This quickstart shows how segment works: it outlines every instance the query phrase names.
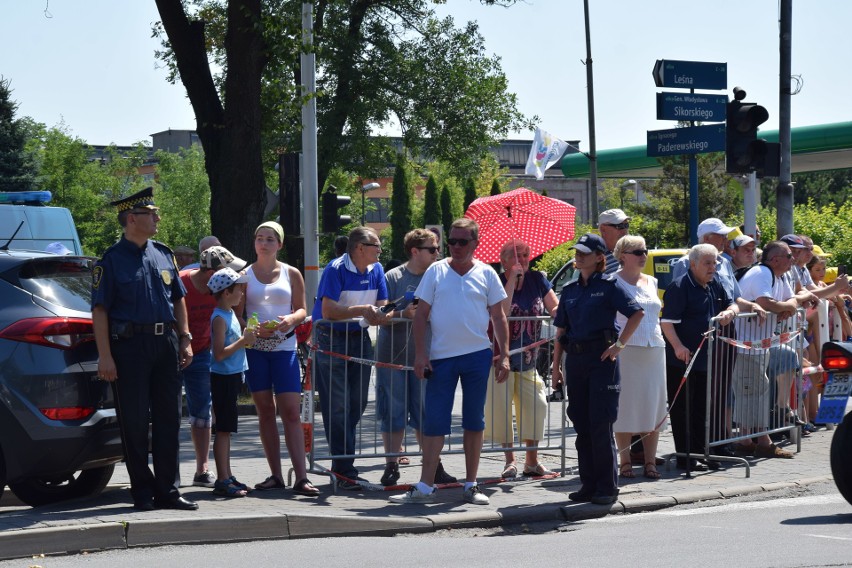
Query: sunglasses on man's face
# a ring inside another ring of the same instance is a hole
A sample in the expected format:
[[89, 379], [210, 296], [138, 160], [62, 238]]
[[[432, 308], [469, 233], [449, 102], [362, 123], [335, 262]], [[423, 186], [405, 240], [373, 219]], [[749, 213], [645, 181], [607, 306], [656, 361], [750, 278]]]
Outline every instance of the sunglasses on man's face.
[[647, 249], [635, 249], [637, 250], [625, 251], [625, 254], [630, 254], [638, 257], [645, 256], [649, 253]]
[[463, 247], [468, 245], [472, 239], [456, 238], [448, 238], [447, 243], [452, 246], [459, 246]]
[[610, 224], [608, 225], [618, 230], [624, 230], [629, 228], [629, 222], [625, 222], [627, 221], [617, 224]]
[[431, 246], [427, 247], [415, 247], [420, 250], [425, 250], [432, 254], [434, 254], [438, 252], [439, 248], [434, 246]]

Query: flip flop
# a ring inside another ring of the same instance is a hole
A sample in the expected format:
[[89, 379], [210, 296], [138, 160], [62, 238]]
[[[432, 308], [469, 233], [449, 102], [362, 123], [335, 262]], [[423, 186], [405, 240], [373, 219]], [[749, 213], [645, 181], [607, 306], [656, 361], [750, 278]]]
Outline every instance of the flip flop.
[[311, 482], [306, 478], [304, 478], [296, 483], [291, 490], [295, 493], [304, 496], [312, 497], [316, 497], [320, 495], [320, 490], [313, 486]]
[[276, 476], [271, 475], [262, 482], [255, 485], [255, 489], [263, 491], [266, 490], [282, 489], [286, 488], [286, 484]]

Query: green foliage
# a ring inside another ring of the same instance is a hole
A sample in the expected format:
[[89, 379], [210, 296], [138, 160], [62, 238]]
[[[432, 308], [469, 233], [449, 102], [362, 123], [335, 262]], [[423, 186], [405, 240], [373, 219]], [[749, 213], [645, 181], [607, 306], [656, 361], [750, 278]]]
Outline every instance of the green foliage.
[[181, 149], [179, 153], [171, 153], [161, 150], [156, 153], [159, 189], [156, 195], [156, 201], [161, 210], [161, 221], [158, 228], [157, 238], [172, 247], [184, 244], [194, 249], [201, 238], [211, 234], [210, 219], [210, 188], [204, 164], [204, 156], [199, 146], [193, 146], [188, 149]]
[[502, 189], [499, 182], [498, 183], [498, 179], [495, 178], [492, 182], [491, 188], [490, 191], [490, 195], [493, 196], [499, 195], [502, 193]]
[[551, 278], [564, 264], [574, 256], [574, 250], [570, 248], [576, 241], [581, 236], [586, 233], [593, 232], [597, 232], [592, 226], [580, 224], [575, 227], [575, 237], [570, 241], [562, 244], [546, 252], [531, 263], [531, 267], [535, 270], [543, 271]]
[[477, 198], [476, 189], [474, 181], [471, 177], [466, 177], [464, 184], [464, 210], [466, 211], [472, 202]]
[[11, 98], [10, 81], [0, 76], [0, 192], [32, 190], [35, 185], [35, 169], [31, 155], [25, 151], [26, 137], [26, 126], [19, 120], [14, 119], [18, 105]]
[[406, 172], [406, 159], [401, 153], [398, 157], [394, 174], [391, 197], [391, 216], [390, 223], [392, 232], [390, 250], [391, 258], [402, 259], [406, 258], [404, 247], [404, 236], [412, 228], [412, 210], [413, 190], [409, 184]]
[[[631, 234], [642, 234], [649, 246], [682, 248], [688, 241], [689, 211], [689, 182], [688, 159], [685, 155], [659, 159], [664, 171], [658, 181], [644, 182], [642, 186], [648, 202], [637, 203], [630, 194], [632, 189], [621, 185], [627, 180], [616, 180], [606, 186], [604, 194], [608, 206], [622, 208], [631, 218]], [[699, 219], [716, 217], [738, 225], [742, 223], [742, 187], [725, 172], [723, 153], [699, 154], [697, 158], [698, 167]], [[624, 207], [619, 207], [624, 197]]]
[[82, 140], [71, 135], [65, 125], [61, 125], [48, 129], [42, 125], [33, 125], [26, 147], [37, 165], [40, 188], [51, 190], [55, 196], [51, 205], [68, 208], [72, 213], [85, 253], [94, 256], [99, 256], [118, 239], [121, 233], [114, 208], [109, 206], [109, 202], [137, 191], [149, 184], [138, 171], [147, 158], [147, 148], [140, 144], [133, 148], [129, 154], [120, 154], [114, 146], [106, 148], [103, 160], [90, 160], [91, 148]]
[[[377, 177], [393, 158], [394, 151], [389, 140], [371, 137], [377, 126], [396, 124], [403, 130], [406, 148], [451, 162], [458, 173], [471, 174], [496, 141], [535, 122], [518, 113], [516, 96], [510, 92], [498, 58], [485, 53], [484, 40], [474, 22], [457, 27], [451, 18], [437, 19], [429, 0], [328, 0], [315, 6], [314, 37], [317, 60], [318, 161], [320, 185], [333, 167], [351, 168], [364, 177]], [[279, 148], [298, 149], [301, 145], [299, 72], [301, 0], [275, 0], [260, 3], [262, 42], [228, 42], [228, 16], [233, 17], [233, 3], [225, 0], [185, 0], [159, 1], [164, 21], [171, 20], [165, 16], [176, 11], [204, 22], [204, 37], [168, 37], [163, 23], [154, 24], [154, 35], [160, 38], [163, 46], [156, 56], [167, 65], [173, 83], [179, 79], [173, 44], [203, 41], [213, 68], [220, 70], [209, 84], [218, 90], [214, 95], [221, 101], [230, 102], [229, 89], [228, 74], [230, 62], [261, 61], [262, 77], [259, 95], [262, 115], [263, 161], [272, 164]], [[169, 29], [193, 36], [197, 32], [181, 26]], [[484, 3], [509, 6], [514, 0], [497, 0]], [[188, 62], [183, 60], [183, 76]]]
[[[845, 169], [823, 172], [817, 172], [793, 175], [791, 180], [795, 183], [794, 198], [795, 204], [806, 204], [810, 202], [817, 206], [824, 206], [830, 204], [840, 206], [848, 202], [852, 196], [852, 169]], [[764, 206], [775, 206], [775, 191], [765, 191], [761, 193]]]
[[453, 222], [457, 217], [453, 211], [451, 193], [449, 187], [445, 185], [442, 189], [441, 196], [441, 201], [442, 219], [441, 223], [444, 229], [445, 238], [448, 238], [450, 233], [450, 229]]
[[438, 189], [433, 175], [430, 175], [426, 184], [424, 196], [424, 225], [433, 225], [441, 223], [441, 208], [439, 200]]

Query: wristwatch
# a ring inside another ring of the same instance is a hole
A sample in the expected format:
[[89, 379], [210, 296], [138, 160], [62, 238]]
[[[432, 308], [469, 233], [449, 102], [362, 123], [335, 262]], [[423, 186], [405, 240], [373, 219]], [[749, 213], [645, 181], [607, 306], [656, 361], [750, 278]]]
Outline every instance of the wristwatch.
[[181, 333], [179, 336], [180, 339], [187, 338], [191, 341], [192, 341], [193, 337], [191, 333], [189, 332], [185, 332], [187, 333]]
[[618, 348], [620, 349], [624, 349], [625, 345], [622, 343], [620, 339], [617, 339], [614, 345]]

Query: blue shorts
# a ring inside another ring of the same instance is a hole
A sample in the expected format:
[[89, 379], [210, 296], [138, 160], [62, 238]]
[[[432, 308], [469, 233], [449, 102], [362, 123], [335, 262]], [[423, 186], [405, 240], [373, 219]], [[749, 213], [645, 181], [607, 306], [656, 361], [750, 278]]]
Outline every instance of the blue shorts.
[[210, 428], [212, 423], [211, 416], [211, 407], [212, 403], [210, 375], [211, 351], [207, 349], [193, 355], [192, 363], [181, 371], [181, 377], [184, 387], [187, 403], [190, 426], [197, 428]]
[[376, 412], [380, 422], [381, 432], [393, 432], [403, 430], [406, 424], [406, 417], [408, 425], [418, 431], [421, 427], [423, 410], [421, 405], [424, 391], [427, 381], [418, 379], [412, 371], [405, 371], [387, 368], [377, 367], [376, 372]]
[[478, 352], [443, 359], [431, 360], [432, 374], [427, 381], [425, 396], [423, 424], [423, 434], [429, 436], [444, 436], [451, 433], [452, 411], [457, 384], [461, 379], [462, 391], [462, 426], [464, 430], [475, 431], [483, 431], [485, 427], [484, 411], [489, 373], [492, 363], [492, 349], [485, 349]]
[[275, 394], [289, 393], [301, 393], [301, 374], [297, 356], [295, 351], [259, 351], [247, 348], [246, 353], [249, 368], [246, 372], [246, 382], [251, 392], [259, 392], [269, 390], [273, 390]]

